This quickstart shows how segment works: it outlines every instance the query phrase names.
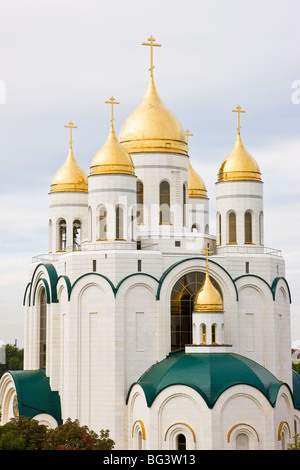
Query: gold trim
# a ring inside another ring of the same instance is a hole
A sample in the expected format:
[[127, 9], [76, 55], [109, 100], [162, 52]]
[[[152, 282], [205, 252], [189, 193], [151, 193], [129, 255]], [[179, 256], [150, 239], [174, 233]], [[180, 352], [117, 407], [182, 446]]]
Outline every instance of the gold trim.
[[281, 421], [278, 428], [278, 432], [277, 437], [278, 437], [278, 441], [281, 441], [281, 432], [284, 425], [285, 424], [286, 424], [289, 432], [289, 437], [291, 437], [291, 434], [289, 424], [285, 421]]
[[145, 428], [144, 424], [142, 420], [136, 420], [133, 425], [132, 430], [132, 436], [133, 438], [134, 429], [137, 423], [139, 423], [141, 427], [142, 432], [142, 436], [143, 440], [146, 440], [146, 435]]
[[191, 426], [186, 423], [182, 422], [179, 422], [175, 423], [170, 426], [169, 427], [166, 431], [165, 433], [165, 437], [164, 440], [166, 440], [166, 437], [169, 430], [173, 427], [178, 425], [182, 425], [187, 427], [188, 428], [189, 428], [192, 433], [194, 442], [196, 442], [196, 436], [194, 431], [191, 427]]
[[232, 427], [229, 431], [227, 435], [227, 440], [228, 444], [230, 441], [230, 437], [232, 432], [236, 427], [241, 426], [246, 426], [252, 429], [255, 433], [257, 437], [258, 443], [259, 441], [259, 437], [258, 433], [253, 426], [250, 425], [246, 423], [241, 422], [233, 426]]

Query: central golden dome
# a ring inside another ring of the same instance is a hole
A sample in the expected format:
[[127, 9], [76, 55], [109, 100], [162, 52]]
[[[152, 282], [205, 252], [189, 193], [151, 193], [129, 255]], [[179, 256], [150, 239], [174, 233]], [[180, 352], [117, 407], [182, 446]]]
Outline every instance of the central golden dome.
[[158, 95], [154, 82], [153, 76], [151, 76], [146, 94], [139, 105], [128, 117], [125, 121], [120, 132], [119, 138], [120, 142], [129, 153], [146, 152], [165, 152], [178, 153], [187, 155], [187, 144], [184, 130], [175, 115], [167, 108]]
[[252, 180], [261, 181], [261, 175], [260, 170], [254, 158], [248, 153], [243, 144], [241, 138], [240, 133], [238, 133], [235, 145], [233, 149], [230, 153], [225, 159], [222, 164], [218, 174], [218, 182], [225, 181], [248, 180]]

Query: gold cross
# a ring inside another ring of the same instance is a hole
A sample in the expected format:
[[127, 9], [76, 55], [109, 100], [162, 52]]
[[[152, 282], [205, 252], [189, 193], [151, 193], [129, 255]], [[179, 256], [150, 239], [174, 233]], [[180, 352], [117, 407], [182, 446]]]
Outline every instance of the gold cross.
[[189, 133], [189, 132], [188, 128], [185, 132], [185, 133], [187, 140], [187, 152], [189, 150], [188, 143], [188, 138], [189, 136], [193, 136], [193, 134]]
[[104, 103], [111, 104], [111, 123], [113, 126], [113, 119], [114, 121], [113, 112], [113, 106], [116, 104], [121, 104], [118, 102], [116, 102], [114, 97], [112, 95], [111, 97], [108, 101], [104, 101], [106, 102]]
[[68, 125], [63, 126], [66, 128], [70, 128], [70, 148], [72, 148], [72, 142], [73, 144], [72, 137], [72, 129], [75, 128], [79, 128], [76, 126], [74, 126], [72, 121], [71, 120], [68, 124]]
[[206, 249], [200, 253], [206, 254], [206, 271], [208, 274], [208, 256], [209, 254], [213, 254], [213, 251], [210, 251], [208, 245], [204, 248]]
[[161, 47], [161, 44], [154, 44], [155, 38], [151, 35], [149, 39], [147, 40], [151, 42], [143, 42], [142, 45], [150, 46], [150, 66], [149, 71], [151, 72], [151, 76], [153, 79], [153, 69], [155, 68], [153, 65], [153, 47]]
[[237, 131], [238, 129], [238, 134], [240, 134], [240, 127], [241, 129], [240, 122], [240, 113], [244, 113], [247, 111], [241, 110], [243, 109], [239, 106], [237, 106], [235, 110], [232, 110], [232, 112], [237, 112], [238, 114], [238, 124]]

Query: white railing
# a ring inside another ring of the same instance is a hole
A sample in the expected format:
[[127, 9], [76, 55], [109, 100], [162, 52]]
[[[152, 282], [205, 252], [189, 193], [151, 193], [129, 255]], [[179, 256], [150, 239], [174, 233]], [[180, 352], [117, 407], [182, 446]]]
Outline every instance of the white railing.
[[233, 253], [246, 254], [267, 254], [277, 256], [282, 256], [282, 251], [280, 250], [268, 247], [262, 247], [254, 245], [252, 246], [227, 245], [225, 246], [217, 246], [216, 248], [217, 254]]

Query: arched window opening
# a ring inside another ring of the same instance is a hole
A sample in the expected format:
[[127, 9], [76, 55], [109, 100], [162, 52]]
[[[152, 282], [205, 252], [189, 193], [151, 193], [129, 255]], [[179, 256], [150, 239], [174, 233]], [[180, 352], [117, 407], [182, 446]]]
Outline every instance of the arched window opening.
[[219, 214], [218, 219], [218, 244], [221, 245], [222, 243], [222, 235], [221, 218], [221, 214]]
[[232, 211], [229, 215], [228, 219], [229, 223], [229, 244], [235, 244], [237, 243], [236, 230], [236, 214], [233, 212]]
[[124, 239], [123, 214], [123, 208], [119, 206], [117, 206], [116, 209], [116, 239], [118, 240], [122, 240]]
[[59, 250], [61, 251], [65, 251], [66, 249], [67, 232], [66, 221], [64, 220], [60, 220], [59, 225]]
[[211, 342], [212, 344], [216, 344], [217, 343], [216, 338], [216, 334], [217, 330], [216, 332], [217, 329], [216, 324], [213, 324], [211, 327]]
[[239, 433], [236, 438], [236, 450], [249, 450], [249, 438], [247, 434], [245, 433]]
[[206, 326], [207, 325], [203, 324], [201, 326], [201, 344], [206, 344]]
[[159, 207], [160, 205], [159, 214], [159, 224], [162, 225], [169, 224], [171, 223], [170, 216], [170, 186], [168, 182], [164, 181], [160, 183], [159, 192]]
[[75, 220], [73, 223], [73, 251], [77, 251], [81, 250], [81, 223], [79, 220]]
[[245, 239], [245, 244], [252, 244], [252, 216], [251, 212], [247, 211], [244, 216], [244, 221]]
[[102, 240], [106, 240], [107, 238], [107, 211], [104, 205], [100, 207], [99, 218], [99, 239]]
[[46, 316], [47, 310], [47, 306], [46, 291], [43, 287], [40, 293], [39, 312], [40, 327], [39, 325], [40, 332], [40, 358], [39, 360], [40, 364], [40, 368], [44, 368], [46, 365], [46, 324], [47, 320]]
[[264, 245], [263, 228], [263, 211], [261, 211], [259, 217], [259, 241], [260, 245]]
[[50, 218], [49, 223], [49, 252], [51, 253], [53, 248], [52, 247], [52, 221]]
[[191, 228], [191, 232], [201, 232], [200, 226], [196, 223], [193, 223]]
[[187, 185], [183, 184], [183, 226], [186, 226], [186, 206], [187, 202], [186, 193], [186, 186]]
[[[174, 285], [171, 295], [171, 351], [182, 349], [187, 345], [193, 343], [193, 325], [192, 318], [194, 303], [194, 299], [197, 293], [203, 286], [205, 278], [205, 273], [203, 272], [194, 271], [183, 275]], [[211, 276], [211, 281], [216, 288], [221, 293], [220, 287]], [[205, 334], [205, 336], [205, 342], [207, 339]]]
[[141, 181], [137, 181], [137, 223], [139, 224], [143, 224], [144, 222], [144, 186], [142, 182]]
[[176, 439], [177, 443], [177, 450], [182, 451], [186, 450], [186, 436], [185, 438], [184, 434], [178, 434]]

